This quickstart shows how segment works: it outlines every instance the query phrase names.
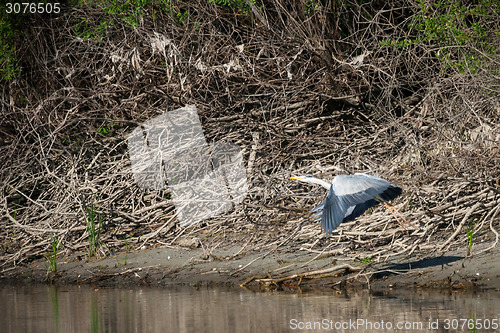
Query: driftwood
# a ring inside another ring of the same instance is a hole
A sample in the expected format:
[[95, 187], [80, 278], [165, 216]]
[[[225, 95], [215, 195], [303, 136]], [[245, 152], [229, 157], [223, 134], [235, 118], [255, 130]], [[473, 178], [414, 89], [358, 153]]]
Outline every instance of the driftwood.
[[295, 274], [279, 278], [265, 278], [258, 276], [254, 276], [248, 279], [239, 286], [244, 287], [250, 283], [250, 282], [255, 281], [266, 284], [278, 284], [288, 280], [298, 280], [297, 286], [301, 286], [300, 285], [303, 279], [319, 279], [336, 275], [340, 272], [345, 271], [349, 271], [354, 272], [361, 271], [363, 268], [345, 264], [339, 265], [329, 268], [320, 270], [304, 272], [305, 273]]

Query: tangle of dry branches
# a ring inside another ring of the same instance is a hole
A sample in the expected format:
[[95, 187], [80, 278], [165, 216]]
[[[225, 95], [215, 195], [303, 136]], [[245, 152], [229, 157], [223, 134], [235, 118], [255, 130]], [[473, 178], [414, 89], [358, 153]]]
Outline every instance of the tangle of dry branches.
[[[91, 201], [104, 217], [101, 256], [124, 247], [128, 239], [136, 246], [174, 245], [180, 237], [205, 236], [205, 247], [235, 242], [244, 244], [245, 251], [268, 251], [285, 242], [314, 252], [331, 244], [351, 259], [369, 256], [382, 260], [393, 255], [438, 247], [465, 246], [464, 226], [473, 225], [476, 242], [498, 240], [500, 185], [498, 76], [486, 70], [476, 74], [442, 69], [432, 45], [419, 44], [402, 50], [381, 44], [380, 40], [410, 38], [407, 26], [419, 9], [413, 1], [398, 1], [393, 7], [324, 1], [313, 14], [306, 14], [304, 1], [265, 0], [257, 19], [202, 0], [192, 2], [175, 1], [177, 7], [189, 12], [189, 21], [183, 23], [164, 11], [144, 16], [140, 24], [132, 29], [116, 16], [104, 34], [84, 39], [74, 31], [84, 15], [89, 25], [98, 23], [104, 14], [101, 7], [74, 8], [58, 18], [31, 17], [35, 23], [23, 41], [24, 79], [9, 83], [2, 91], [0, 129], [0, 244], [0, 262], [3, 270], [43, 255], [50, 247], [50, 236], [56, 236], [66, 251], [84, 250], [87, 245], [86, 208]], [[232, 212], [183, 229], [176, 223], [169, 190], [143, 190], [134, 183], [127, 148], [127, 135], [144, 121], [187, 104], [197, 105], [207, 142], [229, 141], [243, 149], [249, 185], [248, 197]], [[389, 214], [378, 208], [354, 222], [344, 224], [330, 237], [325, 237], [309, 212], [323, 197], [323, 189], [288, 182], [290, 174], [313, 173], [328, 180], [344, 172], [367, 172], [379, 175], [404, 188], [404, 194], [395, 206], [418, 227], [407, 232], [399, 230]], [[487, 67], [499, 69], [499, 59], [490, 56]], [[298, 229], [303, 220], [312, 221]]]

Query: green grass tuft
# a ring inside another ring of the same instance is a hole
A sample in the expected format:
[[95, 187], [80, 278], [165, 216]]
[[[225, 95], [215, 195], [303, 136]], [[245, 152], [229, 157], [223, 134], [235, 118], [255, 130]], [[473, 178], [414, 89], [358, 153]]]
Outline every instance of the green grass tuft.
[[471, 252], [473, 244], [473, 240], [475, 235], [474, 231], [475, 225], [476, 224], [475, 220], [470, 220], [467, 225], [466, 229], [467, 245], [467, 257], [471, 256]]
[[93, 199], [90, 204], [87, 208], [87, 224], [88, 240], [89, 244], [88, 249], [88, 257], [96, 256], [98, 248], [100, 244], [100, 239], [102, 222], [103, 218], [101, 214], [97, 212], [94, 206]]
[[57, 273], [57, 256], [59, 251], [60, 243], [57, 237], [53, 236], [51, 236], [51, 243], [52, 251], [49, 253], [48, 258], [49, 263], [47, 272], [50, 272]]

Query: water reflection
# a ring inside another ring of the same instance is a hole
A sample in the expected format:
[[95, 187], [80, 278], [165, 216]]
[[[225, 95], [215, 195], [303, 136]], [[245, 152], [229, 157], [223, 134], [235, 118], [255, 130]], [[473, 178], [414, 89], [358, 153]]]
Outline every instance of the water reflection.
[[388, 296], [374, 296], [365, 291], [349, 295], [321, 294], [304, 294], [254, 293], [242, 290], [204, 289], [196, 290], [191, 288], [177, 289], [146, 288], [128, 289], [95, 289], [87, 287], [67, 287], [37, 286], [25, 287], [1, 286], [0, 291], [0, 327], [2, 332], [191, 332], [199, 331], [218, 332], [263, 332], [308, 331], [371, 332], [375, 330], [429, 331], [429, 325], [438, 323], [438, 327], [433, 327], [435, 332], [462, 331], [474, 331], [477, 327], [469, 327], [469, 321], [476, 323], [475, 319], [490, 320], [490, 329], [485, 331], [494, 332], [493, 321], [498, 325], [500, 298], [499, 293], [463, 294], [454, 294], [419, 292], [397, 292]]

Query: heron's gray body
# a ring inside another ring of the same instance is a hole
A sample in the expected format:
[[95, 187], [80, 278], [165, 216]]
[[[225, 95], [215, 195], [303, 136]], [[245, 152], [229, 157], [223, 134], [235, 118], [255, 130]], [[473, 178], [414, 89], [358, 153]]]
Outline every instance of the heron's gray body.
[[319, 184], [328, 189], [328, 193], [324, 202], [312, 210], [321, 221], [322, 227], [326, 234], [330, 234], [343, 222], [351, 221], [362, 214], [368, 209], [376, 205], [381, 202], [392, 200], [402, 193], [402, 189], [381, 178], [363, 173], [357, 173], [353, 175], [340, 175], [335, 177], [331, 184], [310, 176], [303, 177], [306, 179], [296, 178], [303, 181], [307, 181]]

